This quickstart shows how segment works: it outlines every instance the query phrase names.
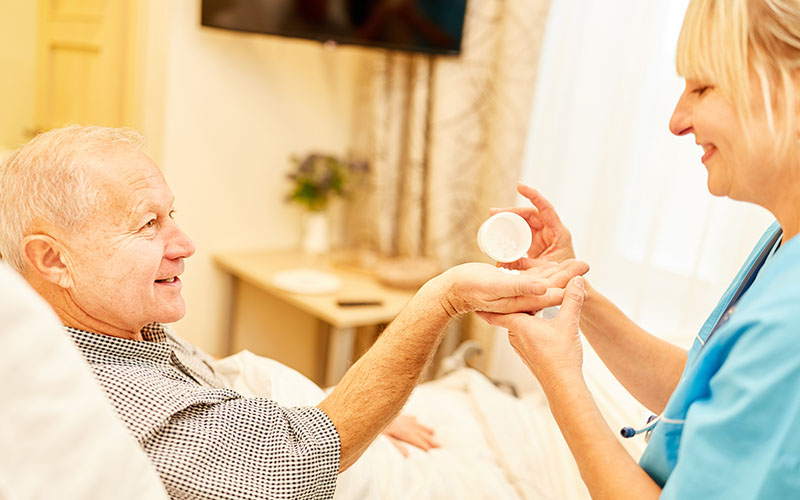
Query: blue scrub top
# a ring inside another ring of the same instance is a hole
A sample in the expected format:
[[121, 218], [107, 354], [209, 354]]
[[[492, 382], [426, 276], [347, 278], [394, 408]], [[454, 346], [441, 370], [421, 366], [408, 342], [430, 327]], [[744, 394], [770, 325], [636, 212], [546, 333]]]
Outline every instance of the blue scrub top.
[[663, 488], [662, 499], [707, 499], [800, 498], [800, 238], [796, 237], [787, 242], [764, 264], [755, 281], [740, 299], [731, 318], [709, 338], [710, 334], [740, 284], [764, 248], [780, 228], [776, 221], [766, 232], [700, 331], [688, 356], [688, 360], [680, 381], [671, 397], [640, 461], [640, 465]]

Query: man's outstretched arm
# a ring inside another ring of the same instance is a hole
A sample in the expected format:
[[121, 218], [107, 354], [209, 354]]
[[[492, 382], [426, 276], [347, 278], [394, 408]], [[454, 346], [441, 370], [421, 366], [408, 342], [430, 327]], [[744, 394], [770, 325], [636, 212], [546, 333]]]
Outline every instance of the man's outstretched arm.
[[568, 261], [560, 265], [557, 271], [543, 276], [537, 273], [507, 274], [487, 264], [465, 264], [451, 269], [426, 283], [368, 351], [352, 366], [329, 396], [318, 405], [329, 417], [338, 431], [341, 442], [340, 471], [344, 471], [357, 460], [367, 447], [400, 411], [432, 357], [450, 320], [469, 311], [533, 311], [560, 303], [561, 299], [546, 292], [548, 288], [563, 287], [572, 276], [585, 273], [589, 268], [584, 262]]

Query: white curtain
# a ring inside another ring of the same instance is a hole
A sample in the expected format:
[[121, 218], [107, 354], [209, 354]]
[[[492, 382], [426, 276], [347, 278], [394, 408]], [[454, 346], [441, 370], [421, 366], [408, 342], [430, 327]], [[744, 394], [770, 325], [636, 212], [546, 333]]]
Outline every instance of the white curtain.
[[[646, 330], [687, 347], [772, 217], [760, 207], [712, 197], [706, 189], [707, 174], [700, 160], [702, 152], [692, 136], [676, 137], [669, 133], [668, 122], [684, 84], [676, 74], [674, 61], [677, 39], [688, 0], [645, 2], [638, 0], [590, 1], [552, 0], [541, 56], [522, 179], [540, 190], [554, 205], [571, 232], [578, 257], [591, 263], [590, 281]], [[490, 364], [490, 374], [514, 381], [526, 389], [532, 385], [530, 375], [515, 358], [503, 336]], [[587, 366], [592, 366], [592, 353], [587, 354]]]
[[700, 160], [702, 153], [693, 136], [675, 137], [668, 131], [668, 121], [684, 85], [674, 69], [675, 47], [687, 1], [651, 2], [628, 0], [580, 2], [553, 0], [543, 48], [523, 178], [550, 198], [573, 234], [577, 255], [592, 264], [591, 281], [643, 326], [660, 335], [697, 330], [772, 217], [760, 207], [712, 197], [706, 189], [706, 171]]

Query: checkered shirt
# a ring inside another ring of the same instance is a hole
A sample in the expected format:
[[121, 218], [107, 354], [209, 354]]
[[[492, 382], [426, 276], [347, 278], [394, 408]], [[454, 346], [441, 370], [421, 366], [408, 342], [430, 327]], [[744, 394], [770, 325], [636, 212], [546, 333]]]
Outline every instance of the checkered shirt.
[[151, 459], [171, 497], [178, 499], [326, 499], [333, 497], [339, 467], [340, 443], [337, 431], [325, 413], [317, 407], [284, 408], [269, 399], [244, 397], [225, 387], [215, 374], [206, 354], [176, 336], [164, 325], [153, 323], [141, 330], [145, 341], [130, 340], [70, 328], [66, 329], [82, 352], [118, 414]]

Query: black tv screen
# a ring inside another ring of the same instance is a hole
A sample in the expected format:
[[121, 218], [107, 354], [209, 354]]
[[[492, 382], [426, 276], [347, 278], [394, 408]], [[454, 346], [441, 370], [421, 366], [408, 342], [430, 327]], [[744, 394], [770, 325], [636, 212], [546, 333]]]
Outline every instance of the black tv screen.
[[440, 54], [459, 54], [467, 0], [202, 0], [201, 25], [239, 31], [295, 37], [342, 44], [366, 45], [407, 51]]

